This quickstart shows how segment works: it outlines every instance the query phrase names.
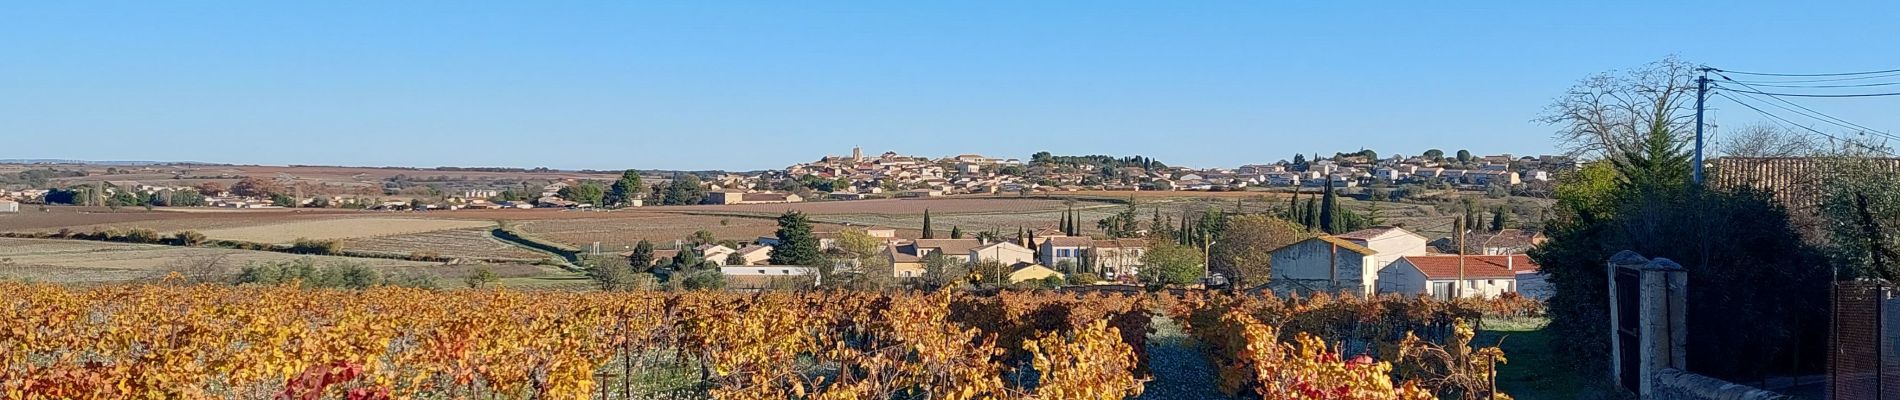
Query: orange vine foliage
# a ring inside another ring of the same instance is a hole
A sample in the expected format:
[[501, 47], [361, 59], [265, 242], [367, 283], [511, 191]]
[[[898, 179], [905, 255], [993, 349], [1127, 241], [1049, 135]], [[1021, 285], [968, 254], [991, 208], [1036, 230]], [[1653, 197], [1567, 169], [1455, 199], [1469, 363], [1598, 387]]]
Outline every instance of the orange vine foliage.
[[[471, 398], [627, 398], [656, 381], [683, 380], [678, 388], [720, 399], [892, 399], [1086, 398], [1140, 393], [1138, 342], [1130, 343], [1129, 331], [1146, 333], [1145, 308], [1136, 297], [1022, 293], [982, 296], [957, 293], [788, 293], [658, 292], [598, 293], [428, 290], [393, 288], [348, 291], [269, 287], [188, 286], [109, 286], [82, 288], [0, 282], [0, 396], [12, 399], [224, 398], [345, 399]], [[990, 298], [1008, 298], [993, 311], [996, 325], [980, 325], [953, 314], [953, 306], [984, 304]], [[1023, 311], [1035, 308], [1072, 317], [1050, 325]], [[1033, 387], [1021, 387], [1003, 378], [1013, 373], [1042, 376]]]
[[[1210, 357], [1219, 369], [1218, 384], [1229, 394], [1251, 391], [1272, 399], [1391, 399], [1474, 398], [1510, 399], [1490, 385], [1496, 377], [1496, 364], [1506, 361], [1497, 347], [1470, 349], [1469, 343], [1475, 333], [1465, 318], [1477, 318], [1488, 302], [1475, 300], [1441, 301], [1420, 297], [1383, 296], [1371, 297], [1315, 295], [1306, 298], [1190, 292], [1177, 296], [1160, 296], [1162, 309], [1210, 349]], [[1412, 329], [1443, 328], [1446, 342], [1443, 346], [1420, 339]], [[1328, 342], [1359, 341], [1366, 351], [1348, 354]], [[1392, 360], [1376, 361], [1367, 353], [1385, 354]]]

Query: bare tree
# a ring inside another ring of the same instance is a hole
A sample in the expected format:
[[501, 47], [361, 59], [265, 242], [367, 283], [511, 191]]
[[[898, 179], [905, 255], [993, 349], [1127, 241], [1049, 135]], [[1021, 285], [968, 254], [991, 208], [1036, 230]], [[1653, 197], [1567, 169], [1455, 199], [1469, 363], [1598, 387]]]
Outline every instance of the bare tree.
[[1795, 157], [1812, 155], [1822, 146], [1810, 137], [1777, 126], [1757, 123], [1740, 128], [1720, 140], [1717, 153], [1725, 156], [1746, 157]]
[[1695, 75], [1697, 66], [1672, 56], [1636, 69], [1606, 72], [1589, 77], [1573, 86], [1566, 94], [1556, 99], [1536, 121], [1560, 127], [1553, 137], [1568, 154], [1579, 157], [1605, 157], [1641, 142], [1654, 128], [1663, 127], [1685, 141], [1693, 137], [1693, 109], [1696, 91]]

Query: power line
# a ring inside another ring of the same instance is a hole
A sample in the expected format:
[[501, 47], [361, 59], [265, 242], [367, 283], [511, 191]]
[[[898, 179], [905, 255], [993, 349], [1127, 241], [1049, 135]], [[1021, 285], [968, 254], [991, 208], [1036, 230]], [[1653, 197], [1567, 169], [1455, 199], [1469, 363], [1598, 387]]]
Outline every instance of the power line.
[[1711, 68], [1712, 71], [1747, 75], [1768, 76], [1801, 77], [1851, 76], [1852, 75], [1867, 75], [1900, 72], [1900, 69], [1895, 69], [1875, 71], [1836, 73], [1800, 74], [1778, 73], [1767, 73], [1734, 71]]
[[1761, 109], [1741, 100], [1729, 95], [1724, 92], [1716, 92], [1716, 94], [1745, 107], [1788, 125], [1801, 128], [1804, 130], [1820, 135], [1844, 144], [1855, 145], [1877, 152], [1883, 153], [1889, 156], [1897, 156], [1891, 152], [1856, 142], [1847, 140], [1841, 138], [1792, 121]]
[[1770, 83], [1763, 83], [1759, 82], [1745, 83], [1741, 81], [1734, 80], [1724, 76], [1724, 79], [1731, 82], [1753, 86], [1766, 87], [1791, 88], [1820, 89], [1845, 88], [1888, 86], [1900, 85], [1900, 82], [1888, 82], [1861, 84], [1841, 85], [1785, 85]]
[[1900, 92], [1880, 93], [1850, 94], [1813, 94], [1791, 93], [1772, 93], [1768, 92], [1731, 89], [1732, 91], [1776, 96], [1803, 97], [1832, 98], [1871, 97], [1900, 96]]
[[[1836, 78], [1814, 79], [1790, 80], [1758, 81], [1751, 81], [1754, 82], [1785, 83], [1809, 83], [1832, 82], [1852, 81], [1859, 80], [1875, 79], [1891, 77], [1900, 77], [1900, 73], [1890, 73], [1884, 74]], [[1710, 71], [1719, 71], [1713, 69]]]
[[[1820, 112], [1774, 95], [1769, 95], [1769, 97], [1781, 102], [1804, 110], [1815, 115], [1802, 114], [1807, 117], [1818, 119], [1846, 128], [1875, 133], [1889, 138], [1900, 139], [1900, 138], [1880, 130], [1871, 128]], [[1742, 82], [1736, 81], [1726, 75], [1717, 72], [1716, 74], [1724, 79], [1734, 83], [1742, 85], [1751, 89], [1758, 89], [1754, 86]], [[1789, 110], [1789, 111], [1803, 114], [1799, 111]], [[1785, 106], [1780, 108], [1788, 110]], [[1820, 118], [1813, 116], [1818, 114]]]

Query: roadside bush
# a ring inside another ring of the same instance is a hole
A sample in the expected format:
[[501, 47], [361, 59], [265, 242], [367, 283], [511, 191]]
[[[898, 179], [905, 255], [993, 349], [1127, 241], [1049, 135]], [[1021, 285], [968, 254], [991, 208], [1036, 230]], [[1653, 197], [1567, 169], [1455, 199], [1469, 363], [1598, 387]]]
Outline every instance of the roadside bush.
[[334, 240], [318, 240], [303, 238], [298, 238], [287, 250], [288, 252], [298, 254], [331, 255], [339, 254], [342, 250], [342, 245], [340, 241]]
[[173, 236], [173, 244], [183, 246], [195, 246], [203, 243], [208, 239], [205, 235], [196, 231], [188, 231], [179, 232]]
[[710, 290], [723, 289], [726, 285], [725, 277], [719, 270], [703, 270], [686, 273], [681, 282], [681, 287], [688, 290]]

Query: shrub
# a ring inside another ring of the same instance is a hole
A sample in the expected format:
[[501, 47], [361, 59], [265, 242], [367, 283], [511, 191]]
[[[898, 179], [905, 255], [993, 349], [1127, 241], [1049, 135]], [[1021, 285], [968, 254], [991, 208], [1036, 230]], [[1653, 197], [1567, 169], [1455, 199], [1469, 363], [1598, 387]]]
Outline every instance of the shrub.
[[299, 238], [286, 250], [289, 252], [299, 254], [332, 255], [339, 254], [342, 250], [341, 242], [336, 240], [318, 240], [303, 238]]

